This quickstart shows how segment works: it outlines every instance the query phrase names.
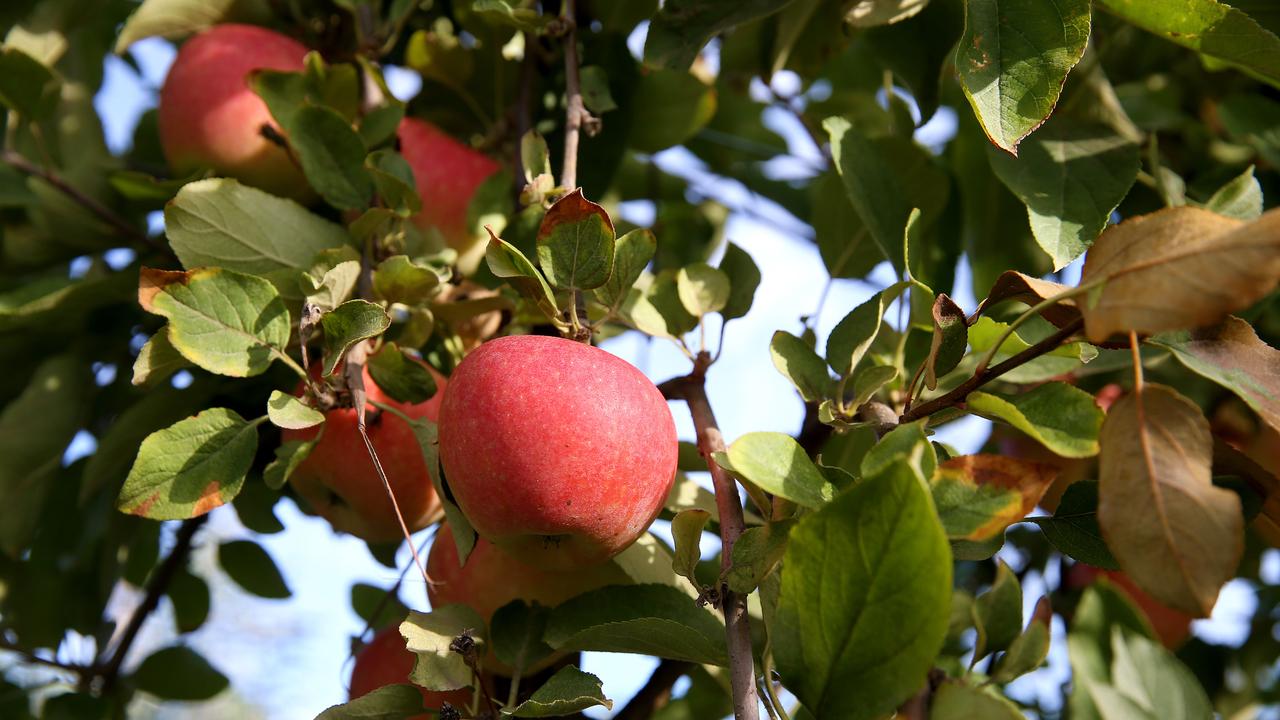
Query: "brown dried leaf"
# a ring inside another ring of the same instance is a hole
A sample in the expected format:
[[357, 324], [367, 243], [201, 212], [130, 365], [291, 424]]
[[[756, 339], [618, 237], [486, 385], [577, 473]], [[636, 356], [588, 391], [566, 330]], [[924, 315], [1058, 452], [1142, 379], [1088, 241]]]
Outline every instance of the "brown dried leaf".
[[[980, 304], [975, 315], [980, 315], [987, 309], [1007, 300], [1014, 300], [1031, 306], [1071, 288], [1058, 283], [1043, 280], [1010, 270], [1002, 273], [992, 287], [988, 295]], [[1042, 317], [1060, 328], [1072, 323], [1080, 317], [1080, 311], [1076, 306], [1074, 300], [1066, 299], [1045, 310]]]
[[1131, 218], [1106, 230], [1089, 250], [1080, 283], [1104, 280], [1105, 284], [1083, 304], [1087, 336], [1093, 342], [1102, 342], [1115, 333], [1133, 332], [1150, 333], [1200, 327], [1218, 322], [1229, 313], [1247, 307], [1268, 293], [1280, 279], [1280, 211], [1273, 210], [1248, 223], [1198, 208], [1187, 206], [1164, 209], [1147, 215]]
[[1232, 315], [1218, 325], [1186, 333], [1173, 334], [1156, 338], [1157, 343], [1171, 350], [1176, 358], [1189, 369], [1233, 391], [1255, 411], [1263, 421], [1273, 428], [1280, 430], [1280, 350], [1271, 347], [1261, 340], [1249, 323]]
[[925, 363], [925, 386], [931, 390], [936, 389], [939, 375], [944, 375], [954, 369], [964, 357], [968, 341], [966, 317], [962, 309], [945, 293], [939, 293], [932, 308], [933, 332], [931, 347]]
[[1222, 585], [1233, 576], [1243, 550], [1243, 521], [1239, 497], [1231, 491], [1213, 486], [1211, 478], [1212, 439], [1207, 421], [1197, 406], [1169, 387], [1149, 384], [1142, 391], [1129, 394], [1112, 405], [1101, 431], [1099, 522], [1105, 539], [1123, 570], [1145, 591], [1166, 605], [1203, 618], [1210, 614]]

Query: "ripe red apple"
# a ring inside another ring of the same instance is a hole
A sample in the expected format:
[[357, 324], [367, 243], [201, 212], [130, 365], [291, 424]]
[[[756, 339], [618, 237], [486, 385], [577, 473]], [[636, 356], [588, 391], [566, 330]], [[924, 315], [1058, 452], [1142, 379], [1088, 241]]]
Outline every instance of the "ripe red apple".
[[632, 544], [656, 518], [673, 482], [677, 460], [677, 438], [671, 414], [659, 390], [635, 367], [603, 350], [559, 337], [511, 336], [485, 342], [458, 365], [444, 394], [439, 423], [440, 456], [453, 494], [479, 534], [524, 562], [551, 569], [566, 569], [602, 562]]
[[1144, 613], [1162, 644], [1171, 649], [1176, 649], [1189, 637], [1193, 617], [1187, 613], [1165, 606], [1137, 586], [1131, 578], [1122, 571], [1101, 569], [1077, 561], [1069, 568], [1064, 584], [1069, 588], [1083, 589], [1100, 577], [1104, 577], [1120, 589]]
[[498, 163], [454, 138], [428, 122], [413, 118], [404, 118], [399, 127], [400, 151], [412, 169], [416, 186], [422, 198], [423, 209], [415, 218], [415, 223], [424, 228], [436, 227], [450, 246], [461, 251], [476, 243], [466, 223], [468, 206], [478, 187], [499, 168]]
[[161, 145], [174, 172], [180, 175], [207, 168], [280, 196], [303, 200], [314, 196], [300, 170], [283, 149], [266, 138], [259, 132], [264, 123], [278, 130], [265, 103], [248, 85], [248, 75], [255, 70], [302, 71], [307, 48], [293, 39], [262, 27], [223, 23], [190, 38], [181, 47], [165, 81], [159, 98], [158, 121]]
[[[337, 408], [326, 412], [321, 438], [290, 477], [293, 487], [317, 513], [329, 520], [335, 529], [375, 542], [394, 541], [403, 535], [390, 500], [368, 454], [358, 430], [355, 408]], [[440, 508], [421, 449], [410, 426], [401, 419], [370, 404], [366, 410], [367, 431], [396, 497], [398, 505], [411, 532], [421, 529], [434, 520]], [[363, 376], [368, 399], [392, 406], [412, 418], [437, 419], [446, 380], [431, 370], [437, 381], [437, 394], [419, 404], [400, 403], [385, 395], [373, 380], [366, 366]], [[283, 430], [283, 440], [311, 440], [321, 428], [308, 428], [303, 430]]]
[[[356, 699], [386, 685], [406, 683], [415, 663], [415, 655], [406, 648], [406, 644], [397, 627], [393, 625], [378, 632], [370, 642], [357, 653], [350, 681], [349, 698]], [[437, 711], [445, 701], [459, 709], [467, 708], [471, 700], [472, 691], [468, 688], [445, 692], [434, 692], [419, 687], [424, 699], [424, 707]], [[415, 716], [414, 720], [427, 720], [432, 715]]]

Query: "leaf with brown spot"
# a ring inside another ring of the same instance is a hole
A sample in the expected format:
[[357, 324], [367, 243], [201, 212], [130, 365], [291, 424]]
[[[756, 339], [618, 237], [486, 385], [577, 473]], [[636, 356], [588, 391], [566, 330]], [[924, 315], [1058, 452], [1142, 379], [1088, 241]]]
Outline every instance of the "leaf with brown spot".
[[615, 248], [615, 232], [613, 224], [603, 207], [586, 199], [579, 188], [561, 198], [548, 209], [538, 230], [536, 245], [538, 262], [551, 285], [560, 289], [581, 290], [597, 288], [605, 284], [612, 273]]
[[1201, 617], [1209, 616], [1222, 585], [1234, 575], [1243, 550], [1243, 521], [1239, 497], [1232, 491], [1214, 486], [1211, 477], [1212, 441], [1209, 426], [1198, 406], [1169, 387], [1147, 384], [1142, 391], [1127, 395], [1112, 405], [1101, 430], [1099, 523], [1107, 543], [1124, 571], [1143, 589], [1167, 606]]
[[117, 500], [117, 507], [122, 511], [156, 520], [185, 519], [203, 514], [232, 500], [238, 493], [254, 459], [257, 446], [257, 425], [262, 419], [247, 421], [233, 411], [225, 408], [212, 408], [150, 435], [142, 442], [136, 458]]
[[1152, 333], [1200, 327], [1216, 323], [1232, 312], [1248, 307], [1272, 290], [1280, 279], [1280, 210], [1271, 210], [1252, 222], [1245, 222], [1184, 205], [1129, 219], [1108, 229], [1097, 240], [1087, 255], [1080, 284], [1103, 283], [1082, 305], [1087, 335], [1092, 342], [1101, 342], [1118, 332]]
[[931, 390], [936, 389], [939, 375], [944, 375], [956, 367], [964, 356], [968, 341], [966, 318], [964, 311], [945, 293], [939, 293], [932, 307], [933, 333], [931, 347], [925, 363], [925, 385]]
[[988, 539], [1001, 533], [1010, 525], [1021, 520], [1034, 509], [1046, 490], [1057, 477], [1058, 471], [1054, 466], [1000, 455], [982, 454], [955, 457], [939, 465], [930, 482], [936, 509], [949, 538], [976, 541]]
[[1188, 332], [1173, 333], [1154, 338], [1154, 344], [1165, 347], [1187, 368], [1235, 393], [1257, 413], [1262, 420], [1274, 429], [1280, 430], [1280, 351], [1263, 342], [1248, 322], [1230, 315], [1219, 325]]
[[[1016, 271], [1009, 270], [1002, 273], [993, 285], [986, 298], [980, 303], [975, 315], [981, 315], [986, 310], [1007, 300], [1013, 300], [1031, 306], [1070, 289], [1065, 285], [1032, 277]], [[1076, 306], [1074, 300], [1066, 299], [1044, 310], [1042, 316], [1060, 329], [1080, 318], [1080, 311]]]

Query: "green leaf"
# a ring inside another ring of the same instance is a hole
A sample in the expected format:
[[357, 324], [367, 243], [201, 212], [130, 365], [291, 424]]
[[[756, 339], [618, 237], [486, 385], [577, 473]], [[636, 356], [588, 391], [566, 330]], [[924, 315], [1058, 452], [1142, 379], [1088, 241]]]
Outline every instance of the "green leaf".
[[564, 324], [559, 319], [560, 314], [550, 286], [529, 260], [514, 246], [495, 235], [492, 230], [486, 227], [491, 237], [486, 250], [486, 259], [489, 270], [496, 276], [504, 279], [524, 297], [533, 302], [546, 317], [554, 322]]
[[897, 461], [880, 474], [866, 478], [819, 511], [803, 518], [792, 530], [783, 562], [781, 596], [772, 633], [775, 658], [783, 681], [816, 717], [867, 720], [889, 714], [920, 688], [940, 649], [948, 628], [952, 565], [946, 538], [934, 514], [920, 474], [907, 463]]
[[[1076, 342], [1063, 345], [1002, 375], [1001, 380], [1017, 384], [1031, 384], [1043, 382], [1064, 374], [1080, 370], [1083, 364], [1092, 361], [1098, 354], [1097, 348], [1085, 342]], [[974, 353], [984, 353], [990, 350], [999, 339], [1009, 328], [1008, 324], [995, 321], [987, 317], [981, 317], [968, 331], [970, 347]], [[998, 363], [1032, 346], [1018, 331], [1008, 336], [992, 359], [992, 364]], [[1031, 337], [1030, 333], [1048, 329], [1047, 325], [1038, 320], [1034, 320], [1027, 324], [1032, 327], [1023, 331]]]
[[657, 246], [655, 237], [649, 229], [635, 229], [616, 239], [612, 271], [606, 283], [595, 290], [596, 297], [601, 303], [616, 309], [621, 306], [627, 295], [653, 257]]
[[[535, 130], [529, 130], [521, 137], [521, 157], [526, 183], [531, 183], [540, 175], [551, 175], [552, 171], [548, 146], [543, 136]], [[619, 238], [619, 243], [623, 239]]]
[[672, 0], [663, 4], [662, 9], [652, 18], [644, 49], [644, 60], [647, 65], [677, 69], [687, 69], [712, 37], [735, 26], [773, 14], [790, 4], [790, 0]]
[[718, 614], [696, 605], [684, 591], [668, 585], [645, 584], [641, 585], [607, 587], [578, 596], [554, 609], [544, 639], [558, 650], [568, 650], [638, 653], [678, 660], [725, 666], [728, 662], [724, 626]]
[[613, 702], [604, 696], [601, 681], [597, 676], [581, 671], [576, 666], [570, 665], [560, 669], [526, 700], [511, 711], [503, 711], [504, 716], [525, 717], [552, 717], [572, 714], [584, 709], [599, 705], [612, 710]]
[[1150, 638], [1155, 636], [1143, 612], [1128, 598], [1127, 594], [1105, 579], [1100, 579], [1086, 588], [1076, 609], [1069, 631], [1067, 641], [1074, 682], [1087, 691], [1075, 691], [1067, 697], [1072, 718], [1100, 718], [1098, 712], [1087, 689], [1092, 683], [1109, 683], [1113, 656], [1111, 640], [1113, 631], [1119, 627]]
[[964, 91], [991, 143], [1016, 156], [1021, 141], [1047, 119], [1055, 106], [1068, 73], [1082, 57], [1090, 34], [1090, 0], [1007, 0], [997, 3], [965, 2], [965, 29], [956, 52], [955, 65]]
[[1251, 165], [1242, 173], [1218, 189], [1205, 204], [1205, 208], [1221, 215], [1247, 221], [1255, 219], [1261, 215], [1264, 207], [1262, 188], [1254, 173], [1254, 166]]
[[172, 345], [189, 361], [210, 372], [235, 377], [247, 377], [263, 373], [275, 358], [282, 356], [291, 332], [289, 315], [274, 286], [266, 279], [218, 268], [202, 268], [188, 272], [166, 271], [143, 267], [140, 278], [139, 302], [144, 310], [168, 318], [167, 336]]
[[131, 679], [138, 689], [160, 698], [169, 700], [198, 701], [213, 698], [229, 686], [228, 679], [197, 652], [186, 646], [170, 646], [154, 652], [145, 659], [132, 674]]
[[413, 263], [406, 255], [395, 255], [379, 263], [373, 274], [373, 287], [379, 298], [391, 302], [411, 305], [422, 303], [434, 297], [441, 282], [439, 274], [433, 268]]
[[1104, 720], [1129, 720], [1135, 718], [1158, 720], [1169, 718], [1209, 718], [1214, 716], [1213, 707], [1196, 676], [1159, 643], [1116, 626], [1111, 635], [1112, 648], [1111, 683], [1092, 682], [1086, 685]]
[[[680, 69], [651, 69], [640, 76], [627, 106], [630, 116], [628, 143], [638, 152], [653, 153], [686, 142], [707, 125], [715, 114], [717, 104], [715, 90], [693, 74]], [[664, 234], [664, 243], [668, 237]]]
[[184, 519], [201, 515], [230, 501], [238, 493], [255, 455], [258, 440], [256, 422], [248, 422], [233, 411], [223, 408], [212, 408], [150, 435], [142, 442], [135, 461], [117, 499], [117, 509], [154, 520]]
[[1056, 271], [1084, 253], [1107, 225], [1112, 212], [1126, 196], [1139, 171], [1139, 148], [1107, 126], [1083, 124], [1066, 119], [1055, 119], [1048, 122], [1022, 145], [1016, 157], [992, 148], [987, 152], [992, 168], [1001, 181], [1026, 205], [1031, 228], [1037, 243], [1051, 258]]
[[400, 625], [400, 632], [406, 639], [407, 649], [418, 656], [409, 679], [416, 685], [434, 691], [446, 691], [469, 687], [472, 681], [472, 672], [461, 655], [449, 649], [454, 639], [465, 632], [473, 636], [483, 653], [485, 622], [472, 609], [464, 605], [454, 604], [434, 609], [430, 613], [410, 612], [407, 619]]
[[385, 394], [398, 402], [416, 404], [424, 402], [437, 394], [437, 385], [435, 379], [421, 361], [405, 353], [394, 343], [387, 343], [375, 354], [368, 358], [367, 366], [374, 381]]
[[794, 385], [806, 403], [818, 402], [831, 396], [834, 389], [826, 364], [809, 345], [799, 338], [785, 331], [779, 330], [774, 333], [770, 345], [770, 351], [775, 368]]
[[933, 332], [930, 350], [925, 363], [925, 386], [931, 390], [936, 389], [939, 377], [955, 369], [963, 358], [968, 345], [968, 328], [964, 311], [945, 293], [939, 293], [936, 298], [932, 308]]
[[240, 0], [145, 0], [129, 17], [116, 40], [114, 52], [121, 55], [136, 41], [155, 36], [176, 40], [224, 22], [262, 22], [270, 19], [270, 13], [266, 8]]
[[526, 32], [536, 34], [543, 31], [552, 18], [545, 14], [540, 13], [534, 8], [513, 6], [512, 0], [474, 0], [471, 6], [472, 11], [485, 17], [489, 22], [502, 25]]
[[550, 612], [548, 608], [539, 604], [530, 605], [521, 600], [515, 600], [496, 610], [490, 621], [493, 650], [497, 658], [516, 672], [522, 674], [553, 653], [553, 649], [542, 640]]
[[777, 495], [807, 508], [816, 509], [830, 502], [836, 495], [835, 487], [829, 483], [792, 436], [774, 432], [753, 432], [742, 436], [729, 446], [727, 453], [717, 453], [715, 459], [718, 464], [767, 492]]
[[1045, 537], [1058, 551], [1071, 558], [1104, 569], [1116, 570], [1120, 567], [1105, 543], [1097, 518], [1098, 483], [1094, 481], [1077, 481], [1067, 487], [1053, 516], [1040, 518], [1027, 518], [1039, 526]]
[[315, 720], [409, 720], [423, 716], [424, 697], [420, 689], [408, 683], [401, 683], [382, 686], [344, 704], [329, 707], [317, 716]]
[[237, 540], [220, 544], [218, 548], [218, 563], [234, 582], [247, 592], [260, 597], [274, 599], [284, 599], [290, 597], [291, 593], [273, 559], [258, 543], [248, 540]]
[[1018, 395], [1005, 395], [982, 392], [971, 393], [966, 400], [966, 408], [971, 412], [991, 419], [1004, 421], [1036, 440], [1053, 452], [1064, 457], [1079, 458], [1092, 457], [1099, 452], [1098, 437], [1104, 415], [1089, 393], [1062, 382], [1050, 382]]
[[845, 21], [852, 26], [862, 28], [893, 24], [907, 19], [919, 13], [929, 0], [855, 0], [851, 3], [847, 3], [848, 7], [845, 16]]
[[609, 90], [607, 73], [603, 67], [596, 65], [591, 65], [580, 68], [580, 80], [583, 102], [589, 111], [597, 115], [613, 110], [618, 107]]
[[679, 269], [676, 277], [677, 293], [683, 306], [692, 316], [699, 317], [723, 309], [727, 303], [730, 291], [729, 277], [724, 273], [704, 263], [696, 263]]
[[351, 586], [351, 607], [358, 617], [370, 624], [371, 628], [376, 630], [387, 626], [394, 622], [398, 625], [408, 613], [408, 609], [400, 600], [395, 587], [388, 589], [364, 583], [356, 583]]
[[380, 203], [406, 217], [420, 211], [422, 207], [422, 200], [411, 168], [403, 156], [391, 150], [379, 150], [370, 154], [365, 160], [365, 168], [373, 181]]
[[193, 632], [203, 625], [208, 616], [210, 608], [210, 592], [207, 583], [201, 578], [184, 569], [175, 573], [166, 590], [168, 596], [173, 606], [174, 619], [177, 632], [181, 634]]
[[185, 268], [216, 266], [247, 273], [260, 274], [286, 268], [307, 269], [318, 252], [347, 245], [351, 242], [344, 228], [321, 218], [291, 200], [279, 198], [231, 179], [213, 178], [185, 184], [165, 209], [165, 232], [171, 246]]
[[861, 463], [861, 475], [866, 478], [882, 474], [901, 461], [905, 461], [919, 471], [922, 477], [932, 477], [937, 467], [937, 457], [935, 449], [926, 436], [924, 420], [898, 426], [884, 435], [877, 443], [866, 452]]
[[652, 278], [650, 284], [641, 292], [630, 293], [623, 309], [640, 331], [659, 337], [679, 338], [697, 327], [698, 319], [689, 313], [679, 298], [677, 271], [669, 269], [660, 272]]
[[608, 281], [614, 264], [615, 233], [612, 221], [601, 206], [586, 199], [580, 189], [576, 189], [554, 203], [547, 211], [538, 230], [536, 244], [538, 261], [549, 283], [557, 289], [582, 290], [600, 287]]
[[324, 342], [325, 360], [322, 374], [326, 377], [333, 374], [337, 365], [344, 357], [348, 349], [356, 343], [380, 335], [390, 326], [390, 319], [385, 310], [376, 304], [363, 300], [350, 300], [322, 316], [320, 324], [324, 332]]
[[86, 407], [91, 401], [92, 381], [82, 360], [69, 353], [43, 360], [21, 393], [5, 406], [0, 418], [0, 509], [0, 547], [11, 556], [18, 556], [27, 546], [38, 526], [47, 497], [56, 485], [64, 451], [82, 425]]
[[369, 206], [375, 190], [374, 183], [364, 165], [367, 150], [361, 137], [341, 115], [327, 107], [309, 105], [296, 110], [289, 123], [289, 142], [297, 157], [309, 184], [328, 202], [339, 209], [362, 210]]
[[405, 115], [405, 104], [397, 101], [390, 101], [385, 104], [377, 107], [365, 114], [360, 120], [358, 131], [366, 147], [373, 148], [378, 147], [388, 142], [395, 137], [398, 128]]
[[883, 255], [891, 261], [896, 269], [903, 271], [901, 248], [907, 221], [913, 209], [921, 210], [923, 227], [931, 227], [947, 202], [951, 180], [926, 152], [910, 140], [894, 136], [873, 138], [863, 135], [845, 118], [829, 118], [822, 124], [830, 137], [833, 160], [843, 182], [850, 202]]
[[[306, 294], [306, 301], [323, 312], [331, 311], [350, 297], [356, 288], [361, 270], [360, 262], [353, 260], [348, 260], [339, 263], [325, 270], [314, 290]], [[374, 287], [377, 288], [377, 275], [375, 270]], [[309, 280], [314, 276], [308, 275], [304, 277]]]
[[264, 468], [263, 477], [266, 484], [271, 489], [278, 490], [284, 487], [293, 471], [306, 459], [319, 437], [309, 440], [293, 440], [282, 443], [275, 451], [275, 459]]
[[678, 512], [671, 522], [671, 531], [675, 544], [675, 552], [673, 560], [673, 570], [678, 574], [688, 579], [695, 587], [699, 584], [695, 572], [700, 559], [700, 541], [705, 527], [712, 514], [705, 509], [691, 508]]
[[1050, 629], [1053, 613], [1047, 596], [1042, 596], [1038, 601], [1026, 628], [1009, 646], [1007, 651], [996, 664], [993, 678], [999, 683], [1007, 683], [1040, 667], [1047, 657], [1050, 646]]
[[233, 503], [233, 507], [241, 524], [254, 533], [263, 534], [274, 534], [284, 531], [284, 526], [274, 512], [280, 494], [274, 491], [263, 482], [250, 481], [245, 483]]
[[267, 413], [270, 421], [278, 427], [297, 430], [316, 426], [324, 422], [325, 418], [324, 414], [306, 404], [298, 397], [274, 389], [269, 397], [267, 405]]
[[782, 560], [787, 546], [788, 536], [794, 522], [790, 519], [771, 522], [761, 527], [752, 527], [743, 532], [733, 546], [731, 566], [724, 577], [731, 590], [745, 594], [754, 592], [761, 583], [778, 565]]
[[14, 47], [0, 48], [0, 103], [15, 111], [29, 120], [43, 120], [56, 108], [60, 98], [60, 82], [50, 70], [38, 60]]
[[1020, 585], [1015, 575], [1006, 563], [999, 561], [995, 580], [988, 591], [976, 597], [972, 606], [972, 617], [978, 633], [973, 658], [973, 663], [990, 653], [1005, 650], [1020, 635], [1022, 628], [1022, 594]]
[[1175, 5], [1145, 0], [1099, 0], [1099, 5], [1114, 14], [1165, 39], [1193, 50], [1208, 58], [1238, 67], [1248, 74], [1271, 84], [1280, 86], [1280, 39], [1244, 12], [1217, 0], [1186, 0]]
[[726, 275], [729, 281], [729, 293], [726, 303], [719, 311], [725, 321], [745, 316], [752, 306], [755, 293], [761, 281], [761, 273], [751, 256], [736, 244], [729, 242], [726, 247], [724, 256], [721, 260], [719, 270]]
[[1020, 720], [1025, 717], [1017, 706], [992, 688], [971, 687], [956, 681], [947, 681], [942, 684], [934, 694], [929, 716], [929, 720], [973, 720], [979, 718], [986, 720]]
[[1266, 161], [1273, 164], [1280, 162], [1280, 103], [1257, 93], [1235, 93], [1224, 98], [1216, 107], [1224, 128], [1232, 139], [1252, 147]]
[[981, 454], [954, 457], [941, 464], [931, 479], [931, 490], [941, 522], [951, 539], [978, 542], [1001, 536], [1010, 524], [1020, 521], [1035, 508], [1058, 474], [1057, 466], [994, 454]]
[[894, 380], [898, 374], [898, 370], [891, 366], [873, 365], [857, 371], [852, 382], [852, 394], [847, 403], [847, 407], [856, 409], [867, 402], [886, 384]]
[[1151, 340], [1153, 344], [1166, 348], [1189, 370], [1231, 391], [1252, 408], [1267, 425], [1280, 430], [1280, 352], [1261, 340], [1249, 323], [1230, 315], [1223, 322], [1215, 326], [1196, 330], [1162, 334]]
[[906, 283], [897, 283], [885, 290], [877, 293], [847, 314], [832, 330], [827, 340], [826, 360], [840, 377], [849, 375], [857, 366], [871, 347], [879, 333], [884, 313], [888, 306], [901, 292]]

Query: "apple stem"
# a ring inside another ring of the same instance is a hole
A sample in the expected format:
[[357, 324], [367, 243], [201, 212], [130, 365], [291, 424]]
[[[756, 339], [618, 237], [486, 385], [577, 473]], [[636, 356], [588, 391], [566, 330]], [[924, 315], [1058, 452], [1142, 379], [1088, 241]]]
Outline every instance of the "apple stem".
[[[661, 388], [669, 399], [684, 399], [689, 408], [697, 432], [697, 447], [708, 467], [713, 481], [722, 543], [721, 562], [724, 571], [732, 564], [732, 548], [745, 529], [741, 497], [734, 479], [713, 460], [713, 454], [727, 450], [705, 390], [705, 373], [712, 360], [710, 354], [703, 350], [696, 357], [693, 371], [687, 376], [663, 383]], [[746, 596], [730, 590], [726, 582], [720, 586], [721, 606], [725, 619], [735, 720], [759, 720], [759, 704], [755, 678]]]

